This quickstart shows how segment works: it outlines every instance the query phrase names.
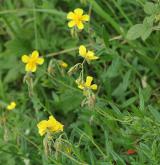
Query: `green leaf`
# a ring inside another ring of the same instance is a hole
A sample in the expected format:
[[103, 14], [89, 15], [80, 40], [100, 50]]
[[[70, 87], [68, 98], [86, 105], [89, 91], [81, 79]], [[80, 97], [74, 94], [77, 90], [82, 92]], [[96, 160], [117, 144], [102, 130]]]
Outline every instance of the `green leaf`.
[[88, 0], [88, 2], [90, 2], [94, 11], [105, 20], [109, 23], [110, 23], [110, 24], [119, 34], [123, 34], [123, 30], [122, 27], [119, 26], [119, 23], [116, 22], [113, 17], [109, 15], [107, 11], [102, 8], [95, 0]]
[[143, 93], [141, 88], [139, 86], [139, 102], [140, 110], [143, 111], [144, 111], [145, 105], [145, 103]]
[[134, 40], [142, 36], [140, 35], [142, 34], [144, 29], [144, 25], [142, 24], [137, 24], [133, 26], [129, 29], [129, 30], [126, 37], [128, 40]]
[[143, 27], [144, 25], [143, 30], [143, 31], [141, 35], [142, 40], [145, 41], [149, 36], [152, 32], [153, 23], [154, 21], [154, 17], [152, 16], [148, 17], [146, 17], [143, 22]]
[[107, 49], [109, 46], [109, 35], [104, 26], [102, 27], [102, 31], [103, 37], [102, 35], [104, 42], [104, 43]]
[[118, 57], [112, 61], [112, 63], [108, 69], [106, 75], [105, 76], [109, 78], [112, 78], [117, 76], [118, 74], [118, 70], [120, 69], [121, 63], [119, 58]]
[[74, 110], [81, 104], [82, 98], [82, 94], [80, 93], [74, 92], [76, 91], [65, 90], [54, 103], [54, 104], [57, 108], [62, 109], [63, 112], [67, 114], [69, 112]]
[[121, 115], [121, 112], [117, 106], [111, 102], [109, 102], [109, 104], [113, 110], [117, 115]]
[[144, 12], [147, 14], [151, 15], [155, 13], [156, 9], [156, 5], [154, 3], [150, 2], [146, 2], [146, 4], [144, 6]]
[[124, 108], [125, 108], [133, 104], [137, 99], [137, 97], [135, 96], [133, 97], [132, 97], [127, 100], [123, 103], [121, 107]]
[[129, 80], [131, 73], [130, 69], [124, 76], [122, 84], [121, 82], [118, 87], [113, 91], [112, 95], [118, 97], [122, 97], [125, 93], [125, 92], [127, 89], [129, 85]]
[[19, 69], [18, 71], [19, 67], [16, 67], [8, 71], [7, 75], [5, 76], [4, 81], [5, 83], [9, 83], [14, 81], [18, 78], [19, 74]]
[[150, 17], [145, 17], [143, 21], [143, 25], [150, 27], [152, 27], [155, 19], [155, 16], [148, 16]]
[[154, 108], [150, 105], [148, 106], [149, 110], [153, 116], [156, 120], [158, 122], [160, 122], [160, 112], [159, 112]]
[[141, 35], [142, 40], [144, 41], [149, 37], [152, 32], [152, 28], [150, 27], [145, 26], [144, 29], [143, 33]]

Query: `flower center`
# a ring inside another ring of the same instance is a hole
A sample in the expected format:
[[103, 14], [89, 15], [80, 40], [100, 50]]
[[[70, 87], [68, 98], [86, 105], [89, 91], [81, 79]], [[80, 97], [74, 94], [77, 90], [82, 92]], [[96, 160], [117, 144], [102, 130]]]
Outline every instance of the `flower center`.
[[28, 63], [32, 65], [36, 65], [37, 59], [38, 58], [30, 58]]
[[79, 24], [82, 20], [82, 16], [80, 15], [75, 15], [74, 22], [75, 20], [76, 24]]

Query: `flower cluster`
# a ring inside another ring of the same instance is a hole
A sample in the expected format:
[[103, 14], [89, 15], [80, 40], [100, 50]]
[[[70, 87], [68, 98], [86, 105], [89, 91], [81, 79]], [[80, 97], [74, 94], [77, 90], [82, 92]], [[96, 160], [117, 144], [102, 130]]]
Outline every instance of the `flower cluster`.
[[[79, 55], [84, 59], [82, 63], [79, 63], [70, 68], [69, 72], [68, 72], [70, 76], [73, 72], [76, 72], [80, 67], [81, 69], [81, 71], [79, 76], [77, 80], [76, 81], [77, 84], [79, 89], [83, 90], [83, 94], [86, 96], [87, 100], [86, 99], [86, 104], [91, 105], [90, 103], [95, 101], [95, 96], [92, 92], [92, 90], [97, 90], [97, 88], [98, 88], [96, 84], [92, 84], [93, 78], [92, 76], [88, 76], [86, 77], [86, 81], [84, 81], [84, 65], [85, 61], [89, 64], [93, 61], [99, 59], [99, 57], [95, 55], [94, 51], [92, 50], [87, 50], [87, 49], [84, 45], [80, 45], [79, 48]], [[74, 28], [75, 32], [78, 28], [80, 30], [84, 29], [84, 24], [85, 22], [90, 20], [90, 16], [87, 14], [83, 14], [84, 12], [82, 9], [78, 8], [73, 11], [75, 12], [69, 12], [67, 16], [67, 19], [69, 19], [68, 25], [70, 28]], [[93, 103], [92, 105], [94, 105]]]
[[[97, 86], [96, 84], [92, 84], [93, 78], [92, 76], [88, 76], [86, 77], [86, 81], [84, 81], [84, 76], [83, 78], [84, 72], [83, 74], [84, 70], [83, 64], [84, 66], [85, 60], [89, 65], [91, 61], [96, 60], [99, 58], [99, 57], [95, 55], [94, 51], [90, 50], [86, 50], [88, 49], [83, 45], [80, 45], [79, 48], [79, 55], [84, 59], [82, 63], [80, 63], [82, 69], [79, 77], [77, 81], [76, 79], [76, 82], [78, 86], [86, 95], [88, 98], [88, 92], [90, 97], [91, 96], [92, 90], [97, 90]], [[83, 30], [84, 28], [84, 23], [89, 21], [90, 20], [90, 16], [87, 14], [83, 14], [84, 12], [82, 9], [78, 8], [73, 11], [74, 12], [69, 12], [67, 16], [68, 21], [69, 19], [68, 25], [70, 28], [74, 28], [74, 30]], [[51, 115], [48, 120], [44, 120], [40, 121], [37, 125], [39, 132], [40, 135], [42, 136], [46, 134], [56, 133], [59, 132], [63, 131], [63, 126], [64, 125], [59, 122]], [[23, 61], [22, 62], [26, 64], [25, 69], [25, 70], [27, 73], [31, 73], [36, 71], [38, 65], [42, 65], [44, 62], [44, 58], [43, 58], [39, 56], [39, 52], [35, 50], [29, 55], [23, 55], [21, 59]], [[69, 65], [65, 62], [61, 60], [57, 60], [58, 64], [61, 68], [67, 68], [68, 66]], [[16, 107], [16, 103], [14, 102], [13, 102], [9, 105], [8, 105], [7, 109], [10, 110], [14, 109]], [[78, 66], [77, 64], [74, 66]]]
[[[85, 63], [90, 64], [92, 60], [93, 61], [94, 61], [100, 58], [99, 57], [95, 55], [94, 51], [87, 48], [83, 45], [79, 45], [79, 55], [83, 58], [82, 62], [75, 65], [72, 70], [77, 69], [77, 68], [81, 69], [80, 74], [77, 80], [76, 79], [77, 87], [82, 90], [85, 97], [85, 104], [87, 104], [89, 108], [90, 107], [94, 105], [95, 101], [95, 96], [93, 91], [97, 91], [98, 85], [93, 83], [93, 77], [87, 75], [84, 81], [84, 65]], [[38, 131], [40, 135], [41, 136], [45, 136], [43, 141], [44, 147], [47, 150], [49, 147], [51, 140], [54, 142], [54, 146], [58, 151], [59, 149], [60, 143], [62, 143], [61, 139], [60, 139], [64, 133], [62, 133], [64, 128], [64, 125], [60, 122], [56, 120], [54, 116], [50, 115], [48, 120], [41, 120], [37, 125]], [[35, 50], [30, 54], [25, 54], [21, 56], [21, 60], [25, 65], [25, 69], [26, 73], [24, 77], [25, 82], [27, 83], [29, 92], [29, 96], [31, 97], [35, 94], [33, 89], [34, 85], [33, 78], [34, 74], [33, 73], [37, 71], [38, 66], [43, 64], [44, 62], [44, 58], [40, 56], [39, 51]], [[72, 31], [78, 32], [82, 31], [85, 27], [84, 24], [90, 20], [90, 16], [88, 14], [84, 14], [83, 10], [79, 8], [78, 8], [73, 11], [74, 12], [69, 12], [67, 16], [68, 21], [69, 19], [68, 26], [74, 30]], [[62, 76], [66, 73], [64, 69], [68, 68], [68, 64], [62, 60], [52, 59], [49, 63], [48, 68], [48, 72], [50, 75], [53, 74], [54, 70], [53, 66], [58, 66], [57, 68], [58, 72], [60, 70], [62, 74], [61, 73]], [[5, 104], [5, 109], [9, 111], [15, 110], [16, 106], [16, 102], [12, 101], [6, 106]], [[69, 154], [73, 151], [70, 145], [71, 144], [68, 144], [62, 149]], [[60, 133], [59, 140], [56, 145], [56, 143], [55, 136], [51, 136], [54, 135], [59, 135], [59, 134], [56, 133]], [[50, 148], [51, 149], [54, 147]]]

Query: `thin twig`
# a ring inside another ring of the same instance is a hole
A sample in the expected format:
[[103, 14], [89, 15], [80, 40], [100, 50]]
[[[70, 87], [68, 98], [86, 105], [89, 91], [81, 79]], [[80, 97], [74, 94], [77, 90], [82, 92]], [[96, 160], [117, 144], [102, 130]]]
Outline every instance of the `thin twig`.
[[[58, 52], [47, 54], [46, 57], [51, 57], [56, 56], [62, 54], [64, 54], [70, 52], [75, 51], [79, 49], [79, 47], [76, 47], [72, 48], [64, 50]], [[92, 44], [87, 44], [89, 45], [84, 45], [87, 47], [88, 47]]]
[[[56, 56], [62, 54], [64, 54], [70, 52], [75, 51], [79, 49], [79, 47], [76, 47], [72, 48], [64, 50], [57, 52], [47, 54], [46, 57], [51, 57]], [[109, 41], [118, 40], [122, 39], [122, 36], [120, 35], [118, 36], [116, 36], [110, 39], [109, 40]], [[88, 45], [84, 45], [87, 47], [91, 46], [93, 44], [86, 44]]]

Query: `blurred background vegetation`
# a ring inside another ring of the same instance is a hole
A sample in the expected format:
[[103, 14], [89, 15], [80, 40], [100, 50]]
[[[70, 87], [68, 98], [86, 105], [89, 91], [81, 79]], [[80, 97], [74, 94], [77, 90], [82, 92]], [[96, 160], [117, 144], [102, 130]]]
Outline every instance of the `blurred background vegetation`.
[[[51, 164], [58, 165], [75, 165], [79, 164], [88, 165], [160, 165], [160, 156], [159, 152], [160, 148], [160, 95], [159, 91], [160, 79], [160, 71], [159, 67], [160, 61], [160, 34], [158, 30], [149, 33], [141, 39], [133, 40], [128, 40], [126, 37], [128, 31], [132, 26], [143, 22], [144, 18], [148, 16], [144, 10], [144, 5], [149, 1], [145, 0], [83, 0], [79, 1], [67, 0], [0, 0], [0, 164], [13, 165], [47, 165]], [[85, 66], [85, 76], [90, 75], [94, 76], [94, 82], [99, 86], [96, 95], [96, 104], [91, 110], [86, 106], [80, 106], [84, 98], [82, 91], [77, 88], [75, 80], [78, 76], [77, 72], [72, 76], [68, 76], [67, 72], [69, 68], [82, 60], [78, 55], [78, 48], [80, 44], [89, 45], [89, 48], [95, 50], [96, 54], [101, 59]], [[65, 132], [64, 136], [52, 146], [52, 154], [47, 157], [44, 150], [43, 143], [43, 138], [38, 135], [37, 124], [40, 120], [48, 118], [51, 113], [60, 121], [64, 124]], [[29, 54], [34, 50], [38, 50], [45, 59], [44, 65], [39, 67], [33, 78], [34, 95], [29, 98], [27, 85], [22, 81], [25, 74], [24, 66], [21, 61], [22, 54]], [[76, 7], [83, 8], [86, 13], [91, 12], [91, 21], [86, 27], [84, 31], [78, 34], [79, 38], [73, 38], [67, 25], [66, 15], [69, 11], [73, 11]], [[17, 108], [11, 112], [6, 113], [3, 107], [13, 100], [17, 102]], [[63, 60], [70, 65], [67, 69], [60, 68], [57, 64], [57, 60]], [[132, 155], [127, 154], [129, 149], [135, 150], [137, 152]], [[49, 66], [55, 74], [51, 76], [48, 71]], [[139, 30], [135, 30], [132, 36], [136, 35]], [[155, 0], [153, 3], [159, 5], [159, 2]]]

